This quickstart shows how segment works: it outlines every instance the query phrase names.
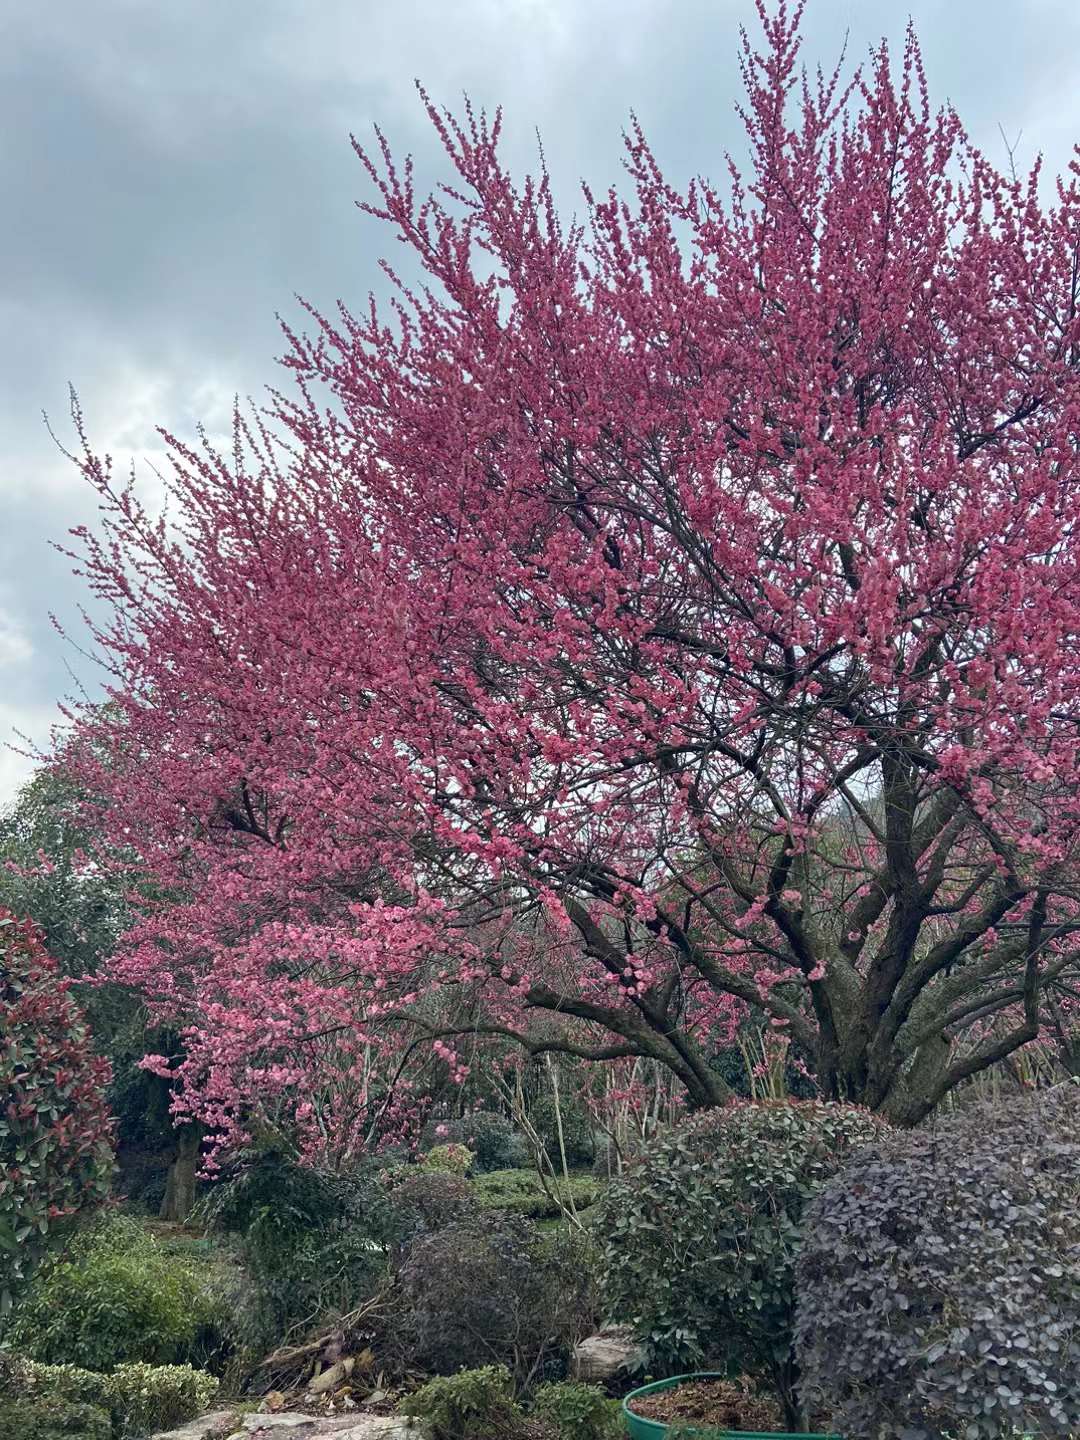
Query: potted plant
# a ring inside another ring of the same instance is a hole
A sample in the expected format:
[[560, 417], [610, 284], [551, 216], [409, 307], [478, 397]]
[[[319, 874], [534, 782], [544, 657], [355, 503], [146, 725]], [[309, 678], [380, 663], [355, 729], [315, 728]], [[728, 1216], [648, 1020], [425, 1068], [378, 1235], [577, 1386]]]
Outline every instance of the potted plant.
[[776, 1440], [779, 1435], [788, 1440], [839, 1440], [822, 1432], [785, 1430], [784, 1410], [778, 1401], [743, 1381], [734, 1381], [720, 1372], [701, 1372], [661, 1379], [632, 1390], [623, 1400], [622, 1411], [625, 1428], [631, 1440], [662, 1440], [669, 1436], [727, 1437], [731, 1440]]

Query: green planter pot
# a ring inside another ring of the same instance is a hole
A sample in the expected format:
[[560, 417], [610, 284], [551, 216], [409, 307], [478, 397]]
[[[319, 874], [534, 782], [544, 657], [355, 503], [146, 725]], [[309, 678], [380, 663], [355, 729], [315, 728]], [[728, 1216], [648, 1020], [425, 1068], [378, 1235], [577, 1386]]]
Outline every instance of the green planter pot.
[[[657, 1393], [690, 1381], [713, 1379], [721, 1380], [729, 1378], [720, 1372], [704, 1372], [678, 1376], [651, 1383], [631, 1391], [621, 1403], [624, 1423], [631, 1440], [663, 1440], [670, 1428], [666, 1422], [649, 1419], [634, 1413], [630, 1406], [636, 1398]], [[733, 1440], [840, 1440], [840, 1437], [814, 1434], [797, 1434], [793, 1432], [747, 1432], [721, 1431], [714, 1428], [705, 1427], [687, 1433], [710, 1437], [726, 1436]]]

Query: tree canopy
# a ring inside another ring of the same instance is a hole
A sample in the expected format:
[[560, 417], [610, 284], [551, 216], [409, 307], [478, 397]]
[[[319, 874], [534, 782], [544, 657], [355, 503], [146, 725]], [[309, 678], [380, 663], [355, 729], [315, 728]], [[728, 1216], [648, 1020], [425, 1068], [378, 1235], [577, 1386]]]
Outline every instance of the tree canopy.
[[627, 133], [625, 190], [587, 195], [581, 224], [560, 220], [547, 172], [517, 183], [499, 159], [500, 116], [428, 108], [454, 175], [429, 197], [383, 137], [358, 153], [374, 190], [368, 206], [425, 271], [416, 288], [395, 276], [390, 304], [311, 315], [312, 334], [286, 330], [290, 383], [254, 416], [237, 411], [231, 452], [171, 437], [171, 522], [156, 519], [84, 437], [78, 460], [104, 507], [100, 528], [77, 532], [78, 565], [109, 610], [95, 637], [113, 672], [110, 706], [77, 716], [69, 763], [100, 806], [105, 843], [128, 848], [168, 902], [145, 903], [112, 968], [187, 1024], [184, 1104], [226, 1129], [274, 1095], [312, 1126], [313, 1077], [333, 1075], [338, 1097], [318, 1125], [348, 1125], [374, 1048], [432, 1044], [460, 1076], [465, 1031], [598, 1059], [644, 1054], [672, 1070], [699, 1106], [726, 1098], [708, 1050], [752, 1006], [790, 1036], [825, 1096], [852, 1098], [905, 1123], [923, 1116], [951, 1087], [1036, 1037], [1049, 993], [1067, 1005], [1075, 973], [1080, 499], [1080, 192], [1073, 174], [1045, 202], [1039, 176], [1004, 174], [972, 146], [952, 109], [932, 110], [914, 36], [896, 65], [883, 44], [854, 78], [801, 69], [798, 14], [761, 4], [762, 41], [743, 36], [747, 165], [724, 183], [670, 184], [637, 125]]

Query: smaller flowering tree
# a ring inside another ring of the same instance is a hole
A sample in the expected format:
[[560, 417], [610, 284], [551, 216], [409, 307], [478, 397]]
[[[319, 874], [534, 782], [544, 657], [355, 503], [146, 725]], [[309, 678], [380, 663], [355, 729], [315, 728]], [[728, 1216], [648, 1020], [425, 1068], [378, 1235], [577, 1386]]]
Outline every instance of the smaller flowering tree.
[[111, 1073], [107, 1062], [92, 1053], [85, 1023], [51, 957], [45, 951], [35, 930], [6, 911], [0, 911], [0, 1296], [0, 1317], [4, 1316], [32, 1270], [75, 1215], [103, 1201], [108, 1193], [112, 1169], [112, 1121], [103, 1096]]

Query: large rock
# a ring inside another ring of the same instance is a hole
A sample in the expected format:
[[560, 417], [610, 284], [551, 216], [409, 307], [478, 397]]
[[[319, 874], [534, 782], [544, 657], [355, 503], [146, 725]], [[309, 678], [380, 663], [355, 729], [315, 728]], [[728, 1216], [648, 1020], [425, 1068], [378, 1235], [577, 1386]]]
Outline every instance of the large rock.
[[605, 1329], [579, 1343], [572, 1352], [571, 1371], [573, 1378], [583, 1382], [604, 1385], [614, 1380], [622, 1374], [641, 1367], [644, 1356], [628, 1327], [614, 1326]]
[[270, 1440], [407, 1440], [419, 1440], [423, 1431], [411, 1426], [407, 1418], [394, 1416], [360, 1416], [356, 1414], [320, 1417], [296, 1412], [281, 1412], [276, 1414], [251, 1413], [244, 1417], [240, 1436], [266, 1437]]
[[235, 1418], [235, 1412], [228, 1410], [219, 1410], [202, 1416], [174, 1430], [157, 1432], [150, 1440], [207, 1440], [207, 1437], [224, 1433], [227, 1422]]
[[[237, 1420], [229, 1411], [219, 1411], [172, 1431], [159, 1433], [152, 1440], [208, 1440], [212, 1436], [228, 1434], [230, 1440], [423, 1440], [424, 1431], [404, 1418], [395, 1416], [360, 1416], [356, 1414], [320, 1417], [298, 1412], [250, 1413]], [[231, 1433], [222, 1428], [231, 1417], [236, 1427]]]

